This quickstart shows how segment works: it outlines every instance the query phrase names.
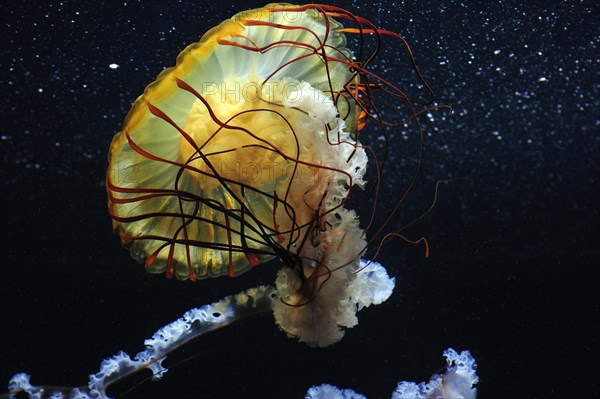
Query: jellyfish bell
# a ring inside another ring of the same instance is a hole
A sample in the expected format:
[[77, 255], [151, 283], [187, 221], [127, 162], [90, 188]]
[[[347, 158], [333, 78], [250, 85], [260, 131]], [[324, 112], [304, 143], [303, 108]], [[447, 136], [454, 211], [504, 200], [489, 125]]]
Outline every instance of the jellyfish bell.
[[[353, 139], [352, 119], [356, 110], [347, 96], [340, 102], [339, 95], [354, 77], [346, 64], [331, 61], [339, 57], [350, 58], [343, 34], [335, 33], [340, 24], [311, 8], [304, 10], [295, 6], [269, 5], [263, 8], [239, 14], [212, 29], [197, 43], [190, 45], [178, 56], [176, 66], [163, 71], [136, 101], [111, 145], [107, 178], [110, 211], [114, 226], [134, 258], [144, 261], [149, 272], [173, 275], [180, 279], [194, 279], [228, 275], [233, 277], [286, 251], [301, 256], [303, 249], [309, 253], [335, 210], [343, 204], [352, 185], [361, 185], [366, 163], [365, 151]], [[293, 10], [298, 16], [290, 19]]]

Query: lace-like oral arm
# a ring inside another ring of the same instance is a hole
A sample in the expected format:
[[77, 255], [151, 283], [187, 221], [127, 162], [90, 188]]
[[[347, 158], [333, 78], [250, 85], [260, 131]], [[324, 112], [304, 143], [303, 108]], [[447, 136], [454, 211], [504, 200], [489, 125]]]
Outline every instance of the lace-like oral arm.
[[168, 354], [172, 351], [192, 340], [207, 333], [221, 328], [241, 319], [260, 313], [272, 311], [272, 301], [278, 298], [275, 289], [269, 286], [259, 286], [235, 295], [229, 296], [217, 302], [187, 311], [182, 317], [156, 331], [151, 338], [144, 340], [146, 348], [132, 358], [123, 351], [102, 361], [99, 372], [90, 375], [88, 387], [80, 387], [76, 388], [64, 387], [32, 386], [29, 381], [30, 376], [24, 373], [15, 374], [9, 383], [9, 394], [0, 395], [0, 399], [15, 398], [17, 393], [22, 392], [26, 393], [30, 399], [111, 399], [106, 393], [106, 388], [111, 384], [135, 372], [148, 368], [153, 374], [153, 380], [158, 380], [169, 370], [162, 365]]

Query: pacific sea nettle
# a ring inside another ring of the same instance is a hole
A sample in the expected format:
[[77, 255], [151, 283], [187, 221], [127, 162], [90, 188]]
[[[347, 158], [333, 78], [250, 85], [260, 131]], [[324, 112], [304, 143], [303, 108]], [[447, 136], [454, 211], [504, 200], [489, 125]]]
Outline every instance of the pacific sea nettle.
[[[134, 258], [144, 262], [148, 271], [193, 280], [226, 275], [233, 277], [273, 258], [282, 258], [285, 267], [279, 274], [276, 283], [281, 302], [274, 306], [278, 323], [288, 334], [301, 337], [303, 331], [312, 330], [321, 318], [333, 324], [330, 336], [311, 343], [325, 345], [340, 339], [338, 326], [356, 325], [354, 304], [340, 309], [354, 281], [366, 243], [355, 212], [344, 207], [354, 186], [363, 187], [367, 161], [366, 151], [359, 141], [359, 132], [369, 111], [369, 90], [385, 84], [365, 85], [364, 81], [376, 78], [366, 67], [376, 54], [365, 54], [363, 36], [383, 34], [367, 21], [338, 8], [321, 5], [294, 6], [285, 4], [273, 4], [238, 14], [207, 32], [200, 41], [187, 47], [178, 57], [175, 67], [165, 69], [135, 102], [110, 147], [107, 187], [113, 225]], [[347, 48], [346, 32], [359, 37], [358, 55]], [[336, 19], [349, 21], [350, 28], [345, 28]], [[395, 88], [389, 85], [386, 92], [393, 93]], [[395, 95], [406, 100], [398, 90]]]
[[[145, 263], [148, 271], [193, 280], [226, 275], [233, 277], [271, 259], [280, 258], [284, 266], [278, 273], [275, 287], [259, 286], [188, 311], [180, 318], [158, 329], [133, 358], [122, 351], [102, 361], [99, 372], [90, 375], [87, 387], [32, 386], [26, 373], [15, 374], [9, 383], [8, 399], [21, 392], [32, 398], [110, 398], [106, 388], [141, 370], [151, 370], [153, 379], [160, 379], [168, 370], [163, 364], [167, 355], [193, 339], [257, 313], [273, 311], [277, 324], [289, 335], [314, 346], [326, 346], [341, 340], [344, 328], [357, 325], [356, 311], [387, 300], [395, 285], [381, 265], [361, 259], [368, 244], [355, 212], [345, 208], [354, 187], [364, 188], [368, 153], [374, 161], [373, 180], [359, 204], [371, 214], [366, 228], [374, 227], [379, 183], [387, 150], [387, 128], [413, 122], [423, 142], [415, 106], [431, 104], [406, 95], [401, 89], [373, 72], [370, 65], [378, 54], [384, 36], [396, 39], [405, 49], [412, 68], [423, 87], [432, 94], [415, 65], [410, 48], [399, 35], [379, 29], [366, 20], [337, 7], [313, 4], [302, 6], [271, 4], [259, 9], [243, 12], [215, 27], [180, 54], [174, 67], [164, 70], [135, 102], [110, 148], [107, 178], [108, 203], [113, 225], [134, 258]], [[475, 361], [466, 350], [460, 354], [451, 349], [446, 350], [447, 372], [426, 384], [400, 383], [391, 398], [475, 397]], [[403, 103], [408, 111], [404, 119], [393, 123], [382, 119], [373, 98], [376, 92]], [[411, 180], [371, 237], [377, 237], [411, 190], [420, 169], [420, 156]], [[308, 390], [306, 398], [363, 396], [325, 384]], [[369, 120], [380, 130], [366, 142], [379, 142], [380, 157], [372, 146], [361, 144], [361, 130]], [[365, 45], [372, 38], [373, 48]]]

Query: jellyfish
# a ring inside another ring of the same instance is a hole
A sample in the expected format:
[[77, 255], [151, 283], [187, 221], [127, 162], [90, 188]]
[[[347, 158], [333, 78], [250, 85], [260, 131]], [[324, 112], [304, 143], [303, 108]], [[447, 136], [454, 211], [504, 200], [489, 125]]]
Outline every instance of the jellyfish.
[[[164, 70], [135, 102], [122, 127], [111, 143], [106, 183], [113, 226], [134, 258], [144, 263], [147, 271], [191, 281], [222, 276], [235, 277], [276, 257], [284, 265], [275, 283], [281, 299], [273, 309], [278, 326], [309, 345], [326, 346], [341, 340], [342, 328], [357, 324], [347, 290], [355, 279], [367, 243], [356, 212], [346, 206], [353, 189], [364, 189], [368, 147], [360, 143], [360, 131], [371, 105], [364, 93], [381, 83], [370, 74], [368, 67], [374, 55], [358, 49], [360, 59], [347, 46], [346, 32], [379, 33], [365, 21], [332, 6], [296, 6], [272, 4], [257, 10], [242, 12], [214, 28], [180, 54], [174, 67]], [[359, 24], [357, 28], [345, 28], [334, 17]], [[393, 93], [393, 85], [382, 88]]]
[[[358, 325], [357, 311], [385, 301], [392, 293], [395, 281], [379, 263], [365, 259], [370, 244], [390, 240], [382, 233], [409, 193], [420, 171], [420, 159], [415, 166], [414, 177], [381, 222], [376, 222], [379, 188], [387, 158], [388, 129], [412, 123], [417, 134], [422, 134], [417, 115], [432, 108], [432, 92], [414, 63], [410, 48], [400, 35], [377, 28], [374, 24], [343, 9], [325, 5], [270, 4], [258, 9], [242, 12], [216, 26], [178, 55], [175, 66], [162, 71], [136, 100], [110, 146], [106, 183], [109, 213], [116, 233], [132, 256], [151, 273], [163, 273], [169, 278], [195, 281], [226, 276], [233, 278], [254, 268], [280, 264], [274, 287], [260, 286], [185, 313], [183, 317], [157, 331], [134, 358], [122, 352], [103, 361], [99, 372], [90, 375], [88, 387], [50, 391], [30, 385], [24, 374], [14, 376], [10, 391], [42, 395], [107, 398], [106, 387], [138, 370], [151, 370], [154, 379], [160, 379], [167, 370], [162, 363], [168, 354], [190, 340], [257, 313], [272, 312], [277, 326], [287, 335], [311, 346], [326, 347], [342, 339], [345, 329]], [[372, 70], [384, 36], [397, 41], [407, 51], [413, 72], [428, 94], [424, 100], [410, 95]], [[407, 114], [394, 123], [381, 118], [375, 99], [380, 93], [402, 104]], [[413, 240], [395, 234], [409, 242], [426, 243], [425, 239]], [[361, 227], [359, 215], [368, 221]], [[365, 127], [373, 125], [376, 135]], [[372, 170], [367, 179], [367, 163]]]

